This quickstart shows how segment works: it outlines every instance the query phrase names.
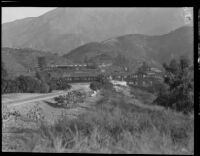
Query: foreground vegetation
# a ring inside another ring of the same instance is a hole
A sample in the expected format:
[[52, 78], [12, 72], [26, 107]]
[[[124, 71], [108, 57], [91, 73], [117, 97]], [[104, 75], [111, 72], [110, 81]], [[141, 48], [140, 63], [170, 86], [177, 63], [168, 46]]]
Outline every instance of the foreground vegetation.
[[115, 153], [164, 154], [192, 154], [194, 145], [194, 127], [193, 119], [183, 114], [174, 112], [170, 110], [157, 111], [140, 108], [126, 102], [126, 97], [123, 95], [112, 90], [101, 90], [103, 98], [96, 103], [95, 107], [86, 113], [79, 116], [75, 119], [70, 119], [66, 116], [62, 116], [58, 122], [53, 125], [49, 125], [42, 121], [38, 121], [39, 127], [37, 130], [21, 128], [12, 128], [13, 135], [9, 137], [14, 141], [7, 145], [12, 146], [14, 143], [22, 146], [17, 149], [12, 149], [12, 151], [53, 152], [84, 152], [91, 153], [89, 152], [100, 153]]
[[194, 68], [189, 59], [185, 56], [181, 56], [179, 60], [174, 59], [173, 58], [169, 64], [163, 64], [164, 69], [165, 67], [166, 75], [164, 79], [164, 83], [162, 87], [161, 86], [159, 91], [157, 99], [153, 102], [156, 104], [161, 105], [186, 114], [193, 112], [194, 106]]

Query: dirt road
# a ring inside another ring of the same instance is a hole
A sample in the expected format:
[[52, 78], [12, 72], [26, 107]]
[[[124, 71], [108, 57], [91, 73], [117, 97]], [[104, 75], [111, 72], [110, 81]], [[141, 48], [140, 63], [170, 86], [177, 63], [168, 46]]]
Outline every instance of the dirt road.
[[[8, 100], [4, 100], [2, 96], [2, 103], [7, 105], [7, 107], [11, 107], [20, 105], [20, 106], [24, 104], [29, 103], [41, 101], [53, 98], [58, 96], [67, 94], [67, 93], [72, 91], [75, 90], [81, 90], [79, 89], [89, 90], [89, 84], [85, 83], [80, 84], [79, 83], [75, 84], [72, 84], [72, 88], [70, 90], [64, 91], [59, 91], [52, 93], [41, 94], [37, 96], [36, 97], [33, 93], [33, 97], [24, 98], [20, 99]], [[22, 94], [23, 96], [23, 93]]]

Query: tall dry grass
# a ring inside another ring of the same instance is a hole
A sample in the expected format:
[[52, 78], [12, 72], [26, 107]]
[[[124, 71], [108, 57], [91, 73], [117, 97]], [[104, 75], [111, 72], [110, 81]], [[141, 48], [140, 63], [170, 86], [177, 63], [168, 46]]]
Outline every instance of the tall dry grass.
[[194, 127], [193, 119], [179, 113], [173, 112], [169, 110], [157, 111], [142, 109], [128, 103], [126, 103], [126, 99], [112, 91], [104, 93], [104, 98], [97, 102], [96, 107], [92, 110], [85, 114], [80, 115], [77, 119], [69, 119], [64, 116], [53, 125], [48, 125], [44, 122], [41, 122], [40, 126], [37, 130], [30, 132], [24, 129], [21, 129], [21, 135], [14, 134], [13, 137], [16, 140], [20, 140], [24, 142], [24, 146], [28, 146], [26, 149], [33, 152], [46, 152], [89, 153], [124, 153], [147, 154], [192, 154], [194, 150], [194, 139], [193, 135]]

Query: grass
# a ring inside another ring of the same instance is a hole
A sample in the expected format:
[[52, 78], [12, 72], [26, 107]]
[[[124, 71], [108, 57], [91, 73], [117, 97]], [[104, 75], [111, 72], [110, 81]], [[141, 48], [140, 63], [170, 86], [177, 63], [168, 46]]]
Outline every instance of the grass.
[[[182, 114], [170, 111], [170, 110], [157, 111], [142, 109], [139, 108], [126, 102], [126, 97], [113, 91], [104, 90], [102, 93], [103, 97], [100, 101], [97, 102], [96, 107], [87, 113], [79, 116], [78, 119], [69, 119], [65, 116], [61, 117], [55, 125], [49, 125], [44, 122], [40, 122], [40, 127], [36, 130], [29, 130], [21, 128], [22, 129], [11, 130], [21, 133], [13, 133], [11, 138], [15, 138], [15, 142], [20, 141], [23, 143], [22, 148], [33, 152], [48, 152], [93, 153], [124, 153], [147, 154], [193, 154], [194, 148], [193, 142], [194, 142], [194, 124], [192, 119]], [[22, 149], [16, 149], [19, 151]]]
[[146, 90], [134, 87], [135, 88], [131, 88], [131, 91], [130, 91], [133, 96], [137, 99], [141, 101], [142, 103], [147, 104], [153, 104], [151, 103], [155, 100], [156, 96], [154, 94], [147, 91]]

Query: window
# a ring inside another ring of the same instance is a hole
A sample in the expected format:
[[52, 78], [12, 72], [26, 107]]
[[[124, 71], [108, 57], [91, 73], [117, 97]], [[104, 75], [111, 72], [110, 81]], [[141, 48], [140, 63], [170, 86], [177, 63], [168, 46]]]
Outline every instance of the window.
[[75, 77], [75, 80], [80, 80], [80, 78], [79, 77]]

